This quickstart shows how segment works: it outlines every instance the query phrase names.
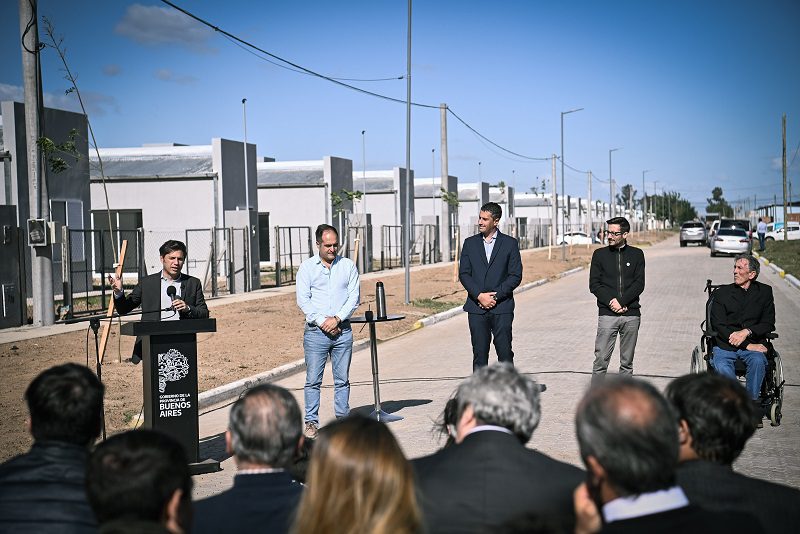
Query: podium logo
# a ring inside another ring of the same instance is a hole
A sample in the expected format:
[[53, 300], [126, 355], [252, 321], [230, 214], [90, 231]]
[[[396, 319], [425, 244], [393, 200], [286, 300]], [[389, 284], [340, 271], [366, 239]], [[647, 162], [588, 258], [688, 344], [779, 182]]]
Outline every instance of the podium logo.
[[159, 389], [160, 393], [164, 393], [167, 383], [181, 380], [188, 375], [189, 369], [189, 364], [187, 359], [182, 353], [175, 349], [171, 349], [165, 353], [158, 354], [159, 384]]

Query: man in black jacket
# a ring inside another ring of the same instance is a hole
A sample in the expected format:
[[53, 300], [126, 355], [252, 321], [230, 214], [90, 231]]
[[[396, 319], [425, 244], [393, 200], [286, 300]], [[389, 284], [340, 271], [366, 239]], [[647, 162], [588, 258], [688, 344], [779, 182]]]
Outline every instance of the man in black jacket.
[[754, 401], [759, 399], [767, 363], [765, 354], [767, 350], [765, 335], [775, 330], [775, 313], [774, 300], [771, 287], [756, 280], [760, 270], [760, 263], [752, 256], [743, 254], [735, 257], [734, 264], [734, 283], [720, 287], [714, 291], [711, 309], [711, 325], [716, 333], [712, 355], [712, 365], [717, 372], [725, 376], [735, 379], [735, 361], [740, 358], [746, 366], [746, 380], [747, 390]]
[[627, 244], [627, 237], [630, 230], [630, 223], [623, 217], [616, 217], [607, 221], [607, 233], [609, 246], [597, 249], [593, 254], [591, 262], [589, 287], [592, 294], [596, 296], [599, 313], [593, 369], [593, 380], [605, 376], [613, 352], [617, 335], [620, 339], [620, 374], [632, 374], [634, 354], [641, 319], [639, 297], [645, 288], [645, 260], [642, 250]]
[[232, 488], [219, 494], [195, 503], [194, 534], [226, 532], [267, 532], [276, 534], [288, 532], [293, 515], [303, 491], [302, 485], [294, 481], [287, 470], [303, 441], [301, 411], [293, 395], [281, 387], [271, 384], [264, 384], [250, 389], [234, 403], [229, 416], [229, 425], [226, 434], [226, 451], [234, 456], [237, 468]]
[[473, 351], [473, 371], [488, 365], [489, 346], [493, 336], [498, 361], [513, 363], [512, 338], [512, 324], [514, 316], [514, 290], [522, 281], [522, 264], [517, 239], [501, 233], [497, 227], [502, 216], [502, 209], [497, 203], [489, 202], [480, 208], [478, 223], [480, 233], [470, 237], [464, 241], [459, 267], [459, 278], [468, 295], [463, 309], [467, 312]]
[[90, 448], [101, 432], [103, 387], [95, 375], [86, 367], [70, 363], [48, 369], [34, 379], [24, 393], [30, 415], [29, 430], [35, 440], [31, 450], [0, 465], [0, 532], [31, 533], [95, 533], [97, 527], [84, 490], [86, 466]]
[[710, 510], [725, 512], [746, 512], [757, 518], [766, 533], [795, 533], [800, 523], [800, 493], [797, 489], [746, 476], [734, 471], [732, 466], [755, 431], [752, 423], [754, 415], [753, 406], [746, 391], [738, 381], [713, 373], [688, 374], [672, 381], [666, 388], [666, 395], [675, 410], [679, 426], [680, 453], [677, 474], [678, 483], [686, 494], [690, 502]]
[[[115, 308], [121, 316], [141, 306], [143, 312], [142, 320], [149, 321], [209, 318], [209, 312], [203, 296], [202, 285], [199, 279], [192, 277], [181, 272], [185, 261], [187, 252], [185, 244], [176, 240], [168, 240], [159, 249], [162, 271], [142, 278], [129, 295], [124, 294], [122, 279], [109, 276], [109, 283], [113, 286]], [[137, 338], [132, 357], [134, 363], [140, 362], [142, 353], [141, 340]]]
[[521, 374], [509, 363], [497, 363], [478, 370], [460, 384], [455, 395], [455, 443], [434, 454], [413, 461], [427, 531], [433, 533], [479, 533], [496, 531], [503, 525], [531, 514], [567, 527], [574, 522], [571, 496], [574, 489], [585, 477], [580, 469], [525, 447], [540, 420], [539, 384]]

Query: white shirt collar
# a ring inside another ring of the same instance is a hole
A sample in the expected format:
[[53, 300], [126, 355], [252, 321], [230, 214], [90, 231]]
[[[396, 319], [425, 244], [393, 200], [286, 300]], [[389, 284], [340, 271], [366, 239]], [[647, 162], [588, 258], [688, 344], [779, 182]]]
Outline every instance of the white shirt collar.
[[689, 501], [681, 488], [676, 485], [668, 489], [637, 495], [617, 498], [603, 505], [603, 514], [607, 523], [611, 522], [645, 516], [689, 506]]
[[469, 430], [465, 435], [465, 437], [469, 435], [477, 432], [486, 431], [496, 431], [501, 432], [512, 435], [514, 434], [508, 429], [504, 427], [493, 425], [479, 425]]

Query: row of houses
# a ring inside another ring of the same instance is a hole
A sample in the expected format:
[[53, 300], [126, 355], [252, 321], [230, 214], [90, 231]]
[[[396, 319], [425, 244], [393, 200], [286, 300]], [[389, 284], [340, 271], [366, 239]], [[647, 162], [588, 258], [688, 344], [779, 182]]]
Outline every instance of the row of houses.
[[[553, 196], [549, 194], [516, 193], [513, 186], [500, 187], [454, 176], [418, 177], [400, 166], [382, 170], [354, 169], [352, 159], [327, 154], [305, 161], [280, 161], [259, 155], [257, 145], [218, 137], [203, 145], [184, 145], [177, 143], [147, 144], [138, 147], [89, 149], [87, 123], [83, 114], [46, 108], [43, 134], [59, 144], [77, 130], [76, 147], [81, 156], [76, 161], [64, 156], [69, 165], [65, 172], [47, 172], [51, 219], [70, 228], [109, 232], [118, 236], [141, 228], [149, 238], [135, 244], [142, 250], [138, 272], [152, 272], [159, 267], [157, 245], [170, 237], [189, 241], [200, 232], [211, 232], [205, 241], [216, 240], [216, 229], [239, 229], [241, 238], [228, 248], [230, 257], [246, 257], [246, 265], [224, 265], [239, 275], [238, 282], [231, 276], [229, 284], [249, 288], [260, 287], [260, 270], [277, 264], [287, 244], [308, 253], [311, 243], [294, 243], [294, 233], [281, 234], [285, 229], [304, 228], [305, 232], [323, 222], [336, 224], [349, 239], [351, 230], [362, 245], [363, 267], [369, 270], [381, 258], [400, 255], [401, 229], [406, 227], [407, 208], [413, 213], [413, 237], [417, 253], [427, 255], [427, 262], [454, 257], [459, 242], [475, 231], [480, 206], [492, 200], [503, 207], [502, 229], [524, 240], [536, 234], [536, 246], [552, 241]], [[15, 205], [11, 218], [22, 229], [30, 217], [24, 103], [0, 102], [0, 163], [4, 186], [0, 192], [0, 205]], [[608, 202], [569, 197], [558, 200], [557, 229], [594, 232], [611, 213]], [[86, 272], [101, 271], [92, 239], [76, 233], [69, 260], [74, 264], [84, 262]], [[206, 262], [200, 254], [187, 268], [213, 273], [211, 257]], [[54, 248], [54, 285], [61, 285], [60, 252]], [[412, 190], [411, 206], [407, 206], [409, 186]], [[625, 207], [616, 205], [616, 212], [622, 213]], [[641, 221], [641, 212], [632, 217]]]

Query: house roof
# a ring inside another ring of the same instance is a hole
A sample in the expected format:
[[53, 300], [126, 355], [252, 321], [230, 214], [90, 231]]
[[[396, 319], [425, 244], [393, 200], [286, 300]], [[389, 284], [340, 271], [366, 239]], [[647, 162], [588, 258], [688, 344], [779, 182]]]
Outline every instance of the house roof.
[[[198, 146], [156, 146], [121, 148], [99, 148], [100, 157], [102, 161], [103, 173], [107, 178], [138, 178], [183, 177], [206, 176], [214, 172], [212, 158], [212, 145], [202, 145]], [[97, 179], [101, 177], [99, 161], [95, 152], [91, 150], [89, 155], [90, 167], [90, 179]]]

